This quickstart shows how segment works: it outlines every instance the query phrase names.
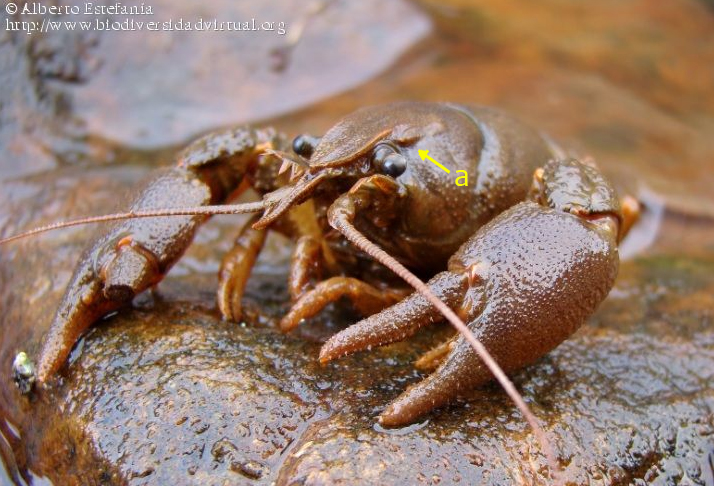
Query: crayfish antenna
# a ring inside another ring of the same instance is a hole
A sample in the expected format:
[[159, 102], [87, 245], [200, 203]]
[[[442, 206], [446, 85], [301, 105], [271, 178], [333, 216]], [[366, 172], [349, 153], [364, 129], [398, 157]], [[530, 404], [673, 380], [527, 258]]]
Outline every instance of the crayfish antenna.
[[450, 307], [435, 295], [428, 286], [402, 264], [364, 236], [348, 219], [341, 215], [331, 222], [337, 230], [357, 247], [387, 267], [413, 287], [438, 309], [449, 322], [466, 340], [496, 379], [526, 419], [533, 431], [546, 457], [555, 484], [561, 484], [560, 475], [560, 468], [555, 457], [554, 451], [545, 433], [539, 424], [537, 419], [513, 384], [499, 365], [488, 351]]
[[248, 203], [228, 205], [213, 205], [182, 208], [172, 208], [134, 211], [82, 218], [55, 223], [39, 227], [14, 235], [0, 239], [0, 245], [46, 232], [80, 225], [113, 221], [138, 218], [201, 215], [211, 216], [213, 215], [250, 213], [262, 211], [265, 207], [262, 201]]

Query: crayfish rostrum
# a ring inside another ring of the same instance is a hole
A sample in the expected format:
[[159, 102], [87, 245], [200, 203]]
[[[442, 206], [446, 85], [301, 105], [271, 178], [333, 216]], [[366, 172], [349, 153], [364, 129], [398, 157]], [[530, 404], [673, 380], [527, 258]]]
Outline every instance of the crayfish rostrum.
[[[611, 289], [618, 270], [618, 244], [638, 213], [634, 199], [619, 199], [612, 186], [594, 166], [565, 156], [533, 129], [499, 111], [481, 107], [451, 104], [404, 102], [360, 109], [337, 123], [321, 138], [301, 134], [290, 145], [284, 136], [271, 129], [236, 128], [205, 136], [182, 151], [175, 166], [159, 175], [137, 197], [129, 213], [104, 219], [123, 219], [90, 246], [78, 264], [38, 356], [37, 383], [46, 384], [66, 360], [77, 338], [97, 319], [130, 303], [135, 295], [157, 284], [183, 253], [207, 215], [222, 212], [256, 212], [223, 259], [218, 280], [218, 304], [224, 318], [235, 321], [241, 318], [241, 298], [252, 267], [270, 230], [281, 232], [296, 242], [287, 283], [293, 306], [280, 322], [285, 332], [320, 312], [327, 304], [346, 296], [365, 318], [334, 336], [323, 346], [319, 358], [323, 363], [354, 352], [405, 339], [425, 325], [440, 321], [446, 308], [434, 307], [434, 295], [461, 319], [507, 373], [534, 362], [569, 336], [592, 314]], [[493, 368], [485, 365], [462, 334], [424, 354], [416, 365], [434, 372], [407, 390], [380, 415], [382, 424], [394, 426], [409, 423], [460, 393], [492, 379]], [[403, 277], [407, 269], [431, 280], [416, 294], [388, 272], [395, 269]], [[447, 168], [468, 174], [468, 184], [455, 184], [454, 177], [418, 156], [423, 149]], [[231, 206], [227, 203], [250, 186], [263, 197], [259, 202]]]

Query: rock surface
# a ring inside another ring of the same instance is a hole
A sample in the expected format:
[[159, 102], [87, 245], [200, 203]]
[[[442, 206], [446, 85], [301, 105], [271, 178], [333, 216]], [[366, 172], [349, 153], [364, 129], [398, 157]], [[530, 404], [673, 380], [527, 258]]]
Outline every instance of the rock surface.
[[[424, 333], [414, 341], [398, 344], [321, 367], [315, 362], [319, 344], [293, 336], [283, 336], [269, 324], [235, 325], [217, 320], [209, 294], [191, 300], [192, 285], [208, 289], [208, 282], [187, 282], [177, 277], [162, 287], [161, 298], [149, 299], [94, 328], [79, 345], [58, 387], [27, 400], [6, 389], [25, 412], [15, 426], [25, 434], [24, 454], [34, 473], [59, 484], [97, 482], [140, 484], [217, 484], [251, 480], [261, 484], [327, 484], [359, 478], [366, 483], [471, 484], [546, 483], [544, 459], [531, 433], [502, 391], [494, 385], [476, 391], [459, 403], [431, 415], [427, 421], [399, 430], [384, 430], [375, 424], [375, 416], [402, 388], [419, 378], [410, 363], [436, 339], [444, 339], [444, 329]], [[515, 382], [545, 426], [570, 484], [712, 484], [714, 345], [712, 322], [714, 261], [652, 256], [624, 264], [616, 289], [589, 324], [536, 365], [516, 375]], [[249, 303], [252, 307], [267, 295], [284, 293], [279, 277], [259, 273], [251, 284]], [[276, 317], [282, 306], [269, 306]]]

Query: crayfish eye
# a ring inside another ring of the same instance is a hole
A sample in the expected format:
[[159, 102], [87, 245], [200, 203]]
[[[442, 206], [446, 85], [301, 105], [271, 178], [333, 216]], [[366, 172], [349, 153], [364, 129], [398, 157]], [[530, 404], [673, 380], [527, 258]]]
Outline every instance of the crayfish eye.
[[377, 148], [373, 156], [373, 162], [379, 171], [385, 174], [395, 178], [402, 174], [406, 170], [407, 162], [405, 157], [390, 147], [386, 146], [382, 146]]
[[319, 138], [310, 136], [310, 135], [303, 134], [298, 136], [293, 140], [292, 147], [294, 152], [299, 155], [305, 158], [310, 158], [315, 148], [319, 142]]

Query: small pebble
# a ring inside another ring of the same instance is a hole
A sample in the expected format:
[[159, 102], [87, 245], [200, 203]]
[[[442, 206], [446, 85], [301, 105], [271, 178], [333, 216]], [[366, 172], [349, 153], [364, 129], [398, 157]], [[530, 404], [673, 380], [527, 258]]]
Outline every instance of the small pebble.
[[36, 380], [35, 371], [35, 367], [34, 365], [25, 352], [19, 352], [16, 356], [13, 362], [13, 379], [22, 394], [29, 394], [33, 388]]

